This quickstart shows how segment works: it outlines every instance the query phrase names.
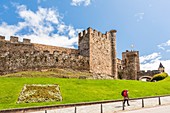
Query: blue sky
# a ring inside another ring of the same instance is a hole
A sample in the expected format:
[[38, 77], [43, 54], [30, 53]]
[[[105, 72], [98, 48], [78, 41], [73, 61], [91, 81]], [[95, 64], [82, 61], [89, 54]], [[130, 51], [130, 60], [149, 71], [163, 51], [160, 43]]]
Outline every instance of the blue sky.
[[170, 28], [170, 0], [0, 0], [0, 35], [6, 36], [6, 40], [9, 40], [9, 37], [13, 35], [20, 37], [21, 42], [23, 38], [27, 38], [31, 39], [31, 42], [36, 43], [59, 46], [64, 47], [73, 48], [77, 48], [78, 37], [77, 34], [83, 30], [91, 27], [103, 33], [112, 29], [117, 29], [117, 57], [121, 59], [121, 53], [127, 50], [131, 50], [132, 43], [134, 46], [133, 50], [137, 50], [140, 54], [141, 70], [156, 70], [158, 67], [161, 61], [167, 71], [170, 75]]

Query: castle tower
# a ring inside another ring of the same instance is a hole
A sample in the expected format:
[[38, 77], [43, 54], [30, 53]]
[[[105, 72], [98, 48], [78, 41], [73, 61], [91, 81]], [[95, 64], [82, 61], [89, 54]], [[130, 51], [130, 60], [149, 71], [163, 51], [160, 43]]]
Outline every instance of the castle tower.
[[166, 71], [164, 71], [165, 69], [161, 62], [160, 63], [160, 64], [158, 68], [158, 69], [161, 73], [164, 72]]
[[111, 30], [110, 33], [111, 47], [111, 51], [112, 65], [112, 74], [116, 80], [118, 75], [117, 68], [117, 60], [116, 53], [117, 55], [116, 50], [116, 32], [118, 31], [114, 30]]
[[94, 73], [103, 74], [109, 75], [114, 78], [117, 78], [117, 65], [116, 60], [117, 62], [116, 53], [116, 30], [112, 30], [108, 32], [105, 33], [107, 34], [102, 34], [102, 33], [96, 30], [91, 29], [93, 28], [88, 28], [87, 31], [85, 30], [81, 33], [79, 33], [79, 54], [83, 56], [89, 57], [89, 68], [90, 72]]
[[137, 75], [140, 70], [139, 54], [139, 51], [129, 51], [127, 49], [125, 53], [124, 51], [122, 54], [122, 59], [123, 73], [123, 78], [126, 79], [130, 79], [137, 80]]

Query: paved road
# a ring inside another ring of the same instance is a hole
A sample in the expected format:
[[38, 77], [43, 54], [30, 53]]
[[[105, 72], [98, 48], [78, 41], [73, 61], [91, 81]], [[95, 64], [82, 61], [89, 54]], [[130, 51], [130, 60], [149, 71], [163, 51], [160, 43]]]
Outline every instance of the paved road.
[[[165, 96], [167, 97], [162, 97], [160, 98], [161, 102], [161, 106], [159, 106], [159, 98], [152, 98], [144, 99], [144, 108], [142, 108], [142, 99], [134, 100], [130, 100], [130, 106], [126, 106], [124, 112], [122, 109], [122, 102], [117, 102], [101, 104], [89, 105], [81, 106], [77, 106], [75, 110], [75, 107], [64, 108], [48, 110], [46, 112], [48, 113], [117, 113], [121, 112], [130, 113], [170, 113], [170, 100], [170, 96]], [[28, 112], [31, 113], [46, 113], [44, 112], [46, 111], [39, 111], [35, 112]], [[157, 109], [156, 111], [153, 109]], [[136, 111], [131, 111], [134, 110]], [[168, 109], [169, 111], [167, 111]], [[152, 112], [153, 111], [155, 112]]]
[[135, 110], [129, 111], [119, 112], [122, 113], [170, 113], [170, 105], [165, 105], [161, 106], [158, 106], [150, 108], [146, 108]]

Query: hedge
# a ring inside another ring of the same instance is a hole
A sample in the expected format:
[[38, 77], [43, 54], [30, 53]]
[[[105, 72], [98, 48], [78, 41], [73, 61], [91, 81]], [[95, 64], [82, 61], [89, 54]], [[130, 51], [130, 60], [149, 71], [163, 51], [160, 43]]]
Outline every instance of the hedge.
[[164, 72], [165, 73], [162, 73], [154, 75], [152, 79], [150, 80], [152, 81], [156, 81], [154, 80], [159, 81], [164, 79], [169, 76], [168, 75], [168, 74]]

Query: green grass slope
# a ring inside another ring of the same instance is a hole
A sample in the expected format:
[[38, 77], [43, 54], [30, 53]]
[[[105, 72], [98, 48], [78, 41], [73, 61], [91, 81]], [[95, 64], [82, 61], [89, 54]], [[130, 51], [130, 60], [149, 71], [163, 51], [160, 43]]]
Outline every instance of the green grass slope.
[[[111, 100], [122, 99], [121, 95], [121, 91], [124, 89], [128, 89], [130, 98], [142, 97], [149, 96], [161, 95], [170, 94], [170, 76], [165, 79], [159, 82], [146, 82], [127, 80], [93, 80], [79, 79], [57, 78], [51, 77], [47, 77], [44, 75], [43, 77], [37, 76], [39, 77], [29, 77], [33, 75], [31, 75], [28, 77], [24, 76], [20, 77], [16, 77], [16, 74], [13, 75], [11, 74], [7, 76], [0, 77], [0, 109], [20, 108], [21, 107], [41, 106], [48, 105], [63, 104], [72, 103], [85, 102], [94, 101]], [[63, 101], [61, 102], [52, 102], [32, 103], [26, 103], [18, 104], [16, 103], [19, 95], [24, 85], [25, 84], [59, 84]], [[27, 76], [30, 72], [27, 73], [25, 72]]]

